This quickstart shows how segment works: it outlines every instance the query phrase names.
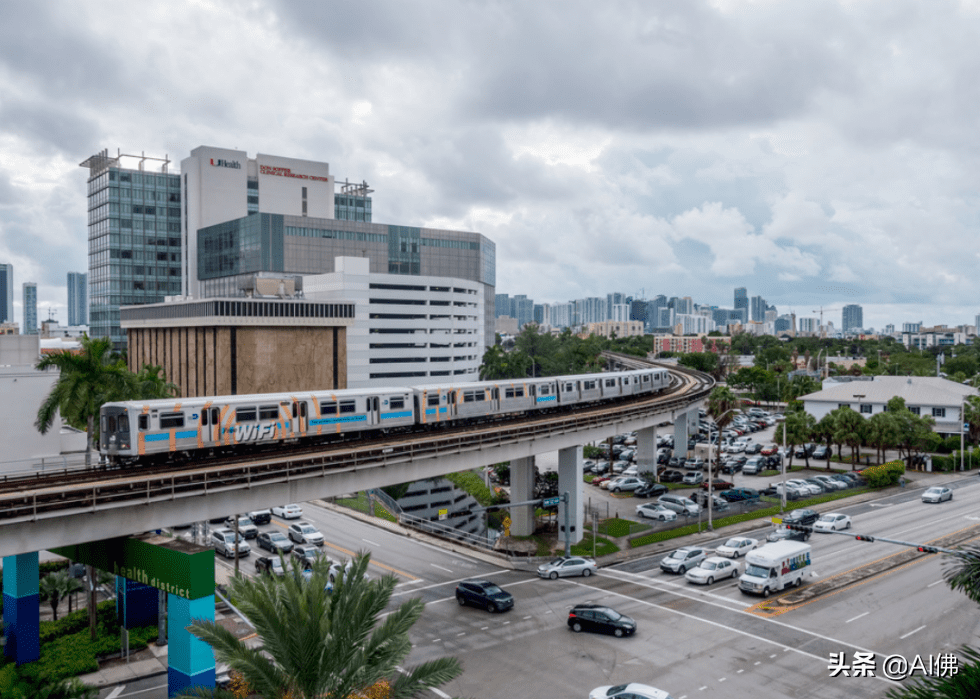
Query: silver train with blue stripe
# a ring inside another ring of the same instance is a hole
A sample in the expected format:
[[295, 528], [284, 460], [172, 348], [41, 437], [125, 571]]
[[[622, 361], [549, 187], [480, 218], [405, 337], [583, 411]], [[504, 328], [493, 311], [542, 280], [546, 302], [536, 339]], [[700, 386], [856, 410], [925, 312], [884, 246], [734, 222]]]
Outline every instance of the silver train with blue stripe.
[[555, 410], [568, 406], [613, 400], [634, 395], [663, 392], [671, 382], [667, 369], [653, 368], [622, 372], [411, 387], [354, 389], [118, 402], [103, 404], [100, 419], [100, 451], [109, 465], [116, 465], [196, 458], [213, 454], [227, 455], [275, 445], [326, 442], [393, 430], [428, 429], [470, 422], [483, 422], [518, 413]]

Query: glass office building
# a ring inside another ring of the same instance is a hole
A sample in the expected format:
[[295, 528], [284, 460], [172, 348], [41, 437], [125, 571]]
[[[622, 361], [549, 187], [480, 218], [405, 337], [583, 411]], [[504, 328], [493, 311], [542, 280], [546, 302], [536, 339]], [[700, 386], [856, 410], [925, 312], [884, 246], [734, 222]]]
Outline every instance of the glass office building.
[[68, 305], [68, 326], [75, 326], [88, 325], [88, 298], [87, 281], [88, 277], [86, 273], [68, 272], [67, 277]]
[[23, 284], [23, 321], [22, 334], [27, 335], [34, 335], [38, 334], [37, 302], [37, 285], [33, 282], [27, 282]]
[[0, 264], [0, 323], [10, 323], [14, 322], [13, 311], [13, 266], [10, 264]]
[[[80, 163], [90, 171], [88, 183], [89, 271], [89, 334], [93, 337], [110, 337], [116, 350], [126, 347], [126, 334], [120, 327], [119, 306], [163, 302], [166, 296], [181, 294], [181, 196], [179, 175], [168, 173], [169, 159], [122, 155], [110, 156], [106, 150]], [[136, 163], [134, 168], [123, 167], [123, 161]]]

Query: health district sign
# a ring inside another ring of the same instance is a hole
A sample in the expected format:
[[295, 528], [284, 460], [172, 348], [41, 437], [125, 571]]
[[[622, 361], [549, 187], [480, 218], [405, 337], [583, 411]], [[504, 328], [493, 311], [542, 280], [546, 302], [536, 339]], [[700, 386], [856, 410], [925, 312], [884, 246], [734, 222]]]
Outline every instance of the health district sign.
[[214, 550], [179, 539], [150, 534], [138, 537], [118, 538], [50, 549], [56, 554], [137, 582], [152, 586], [179, 597], [192, 600], [213, 595], [215, 586], [214, 565]]

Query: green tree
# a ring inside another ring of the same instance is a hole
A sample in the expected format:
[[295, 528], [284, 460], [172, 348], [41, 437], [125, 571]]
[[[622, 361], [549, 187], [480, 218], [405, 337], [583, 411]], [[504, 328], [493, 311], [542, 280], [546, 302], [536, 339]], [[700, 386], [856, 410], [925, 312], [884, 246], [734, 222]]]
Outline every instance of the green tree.
[[62, 570], [44, 576], [39, 582], [39, 598], [43, 601], [49, 603], [51, 607], [54, 621], [58, 619], [57, 609], [62, 600], [68, 598], [73, 594], [83, 589], [82, 585], [77, 579], [71, 578], [66, 570]]
[[256, 694], [269, 698], [316, 699], [323, 697], [351, 697], [384, 679], [391, 684], [391, 698], [416, 696], [422, 690], [446, 683], [460, 674], [462, 668], [456, 658], [442, 658], [409, 668], [403, 673], [398, 669], [411, 650], [409, 631], [421, 615], [424, 604], [420, 599], [409, 599], [381, 619], [398, 581], [392, 574], [373, 581], [364, 578], [370, 555], [362, 553], [338, 576], [331, 593], [325, 591], [330, 575], [328, 561], [316, 561], [308, 581], [292, 561], [285, 577], [232, 578], [229, 596], [237, 600], [239, 609], [254, 626], [262, 648], [249, 648], [230, 631], [211, 621], [194, 621], [189, 628], [196, 637], [211, 645], [218, 660], [241, 674]]
[[[725, 427], [735, 418], [735, 412], [741, 403], [737, 395], [727, 386], [716, 386], [709, 395], [705, 412], [712, 417], [716, 424], [720, 436]], [[716, 454], [716, 461], [720, 458], [720, 454]]]
[[702, 372], [713, 374], [718, 370], [719, 362], [718, 355], [712, 352], [699, 352], [683, 354], [679, 357], [678, 362], [683, 365]]
[[863, 439], [865, 424], [864, 418], [857, 412], [846, 406], [839, 409], [839, 413], [835, 418], [836, 431], [834, 438], [836, 442], [845, 444], [851, 448], [852, 470], [856, 470], [857, 453]]
[[59, 412], [69, 425], [87, 431], [87, 442], [85, 459], [86, 467], [90, 467], [94, 441], [97, 435], [97, 418], [102, 405], [107, 402], [127, 399], [133, 396], [133, 376], [122, 361], [112, 354], [109, 338], [92, 339], [83, 335], [81, 342], [81, 351], [76, 354], [66, 350], [45, 355], [36, 365], [37, 370], [56, 368], [61, 372], [50, 393], [39, 408], [35, 425], [42, 434], [46, 434]]
[[[797, 410], [786, 413], [785, 427], [787, 444], [795, 448], [795, 446], [805, 444], [813, 438], [814, 431], [816, 423], [814, 416], [802, 410]], [[805, 464], [809, 469], [809, 455], [804, 451]], [[789, 465], [792, 465], [792, 453], [791, 451]]]
[[144, 365], [134, 378], [133, 393], [133, 399], [158, 399], [175, 397], [179, 395], [179, 390], [176, 385], [167, 381], [160, 366], [152, 365]]
[[828, 450], [827, 467], [827, 471], [831, 470], [829, 454], [832, 450], [834, 435], [836, 431], [835, 416], [834, 411], [830, 411], [819, 420], [815, 424], [813, 432], [814, 439], [820, 441], [825, 442]]
[[867, 422], [867, 429], [866, 434], [868, 442], [876, 448], [876, 455], [878, 463], [884, 463], [886, 450], [895, 446], [899, 443], [900, 436], [899, 431], [899, 423], [894, 413], [885, 411], [874, 414]]
[[980, 444], [980, 396], [970, 396], [965, 399], [964, 408], [965, 410], [964, 421], [969, 424], [969, 428], [968, 432], [970, 441], [974, 444]]

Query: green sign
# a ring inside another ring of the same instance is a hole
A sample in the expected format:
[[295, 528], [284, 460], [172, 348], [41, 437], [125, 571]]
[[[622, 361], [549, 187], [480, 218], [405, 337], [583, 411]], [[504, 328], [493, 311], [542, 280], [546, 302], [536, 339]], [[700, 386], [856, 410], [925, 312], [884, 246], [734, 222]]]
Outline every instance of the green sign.
[[214, 550], [182, 540], [154, 534], [139, 537], [119, 538], [55, 548], [50, 550], [59, 555], [131, 580], [155, 587], [176, 596], [193, 600], [214, 594], [215, 581], [214, 572]]

